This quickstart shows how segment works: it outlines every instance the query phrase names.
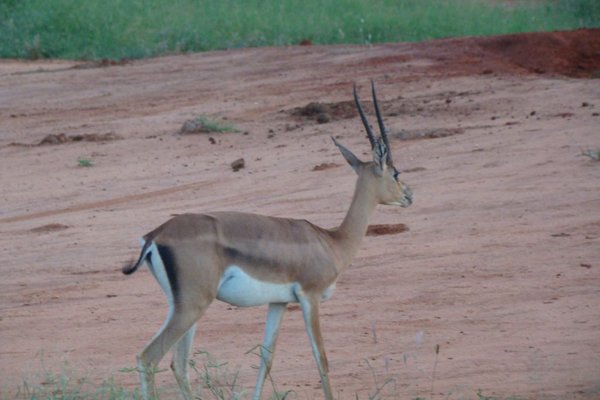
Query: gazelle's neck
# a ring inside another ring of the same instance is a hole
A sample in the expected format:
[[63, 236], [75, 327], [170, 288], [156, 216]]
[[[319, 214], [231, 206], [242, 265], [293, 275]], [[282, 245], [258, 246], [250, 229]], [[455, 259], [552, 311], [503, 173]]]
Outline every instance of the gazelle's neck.
[[342, 252], [343, 268], [347, 267], [355, 255], [368, 228], [368, 221], [377, 204], [374, 194], [367, 176], [361, 174], [356, 184], [352, 201], [349, 209], [342, 223], [335, 233], [335, 239]]

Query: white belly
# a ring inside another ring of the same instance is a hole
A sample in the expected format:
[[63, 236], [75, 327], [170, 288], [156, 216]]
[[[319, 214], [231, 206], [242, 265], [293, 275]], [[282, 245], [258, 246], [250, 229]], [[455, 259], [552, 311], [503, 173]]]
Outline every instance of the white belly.
[[286, 303], [298, 301], [294, 293], [298, 283], [276, 283], [260, 281], [252, 277], [236, 266], [230, 266], [225, 271], [219, 283], [217, 298], [232, 305], [244, 307], [256, 306], [271, 303]]

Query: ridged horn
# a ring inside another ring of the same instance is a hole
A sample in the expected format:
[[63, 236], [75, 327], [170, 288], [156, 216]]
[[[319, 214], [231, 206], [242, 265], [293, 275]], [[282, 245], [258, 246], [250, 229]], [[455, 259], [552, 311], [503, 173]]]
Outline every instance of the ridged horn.
[[355, 103], [357, 107], [359, 114], [367, 133], [372, 149], [375, 147], [376, 141], [372, 130], [369, 124], [366, 116], [362, 106], [359, 99], [356, 88], [356, 84], [353, 84], [353, 92]]
[[391, 165], [392, 161], [391, 154], [391, 150], [388, 139], [387, 133], [378, 103], [376, 93], [375, 85], [373, 80], [371, 80], [371, 84], [373, 101], [378, 123], [382, 138], [387, 148], [387, 160]]

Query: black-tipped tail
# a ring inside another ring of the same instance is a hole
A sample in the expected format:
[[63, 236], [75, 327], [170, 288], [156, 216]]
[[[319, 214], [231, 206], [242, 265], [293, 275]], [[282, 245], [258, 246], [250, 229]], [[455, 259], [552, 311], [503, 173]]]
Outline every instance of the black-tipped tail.
[[153, 240], [147, 239], [144, 244], [137, 262], [133, 263], [133, 260], [131, 261], [122, 268], [122, 274], [129, 275], [135, 272], [148, 256], [150, 253], [148, 249]]
[[131, 261], [122, 268], [122, 273], [126, 275], [129, 275], [135, 272], [138, 268], [140, 264], [140, 262], [136, 262], [134, 265], [134, 260], [132, 259]]

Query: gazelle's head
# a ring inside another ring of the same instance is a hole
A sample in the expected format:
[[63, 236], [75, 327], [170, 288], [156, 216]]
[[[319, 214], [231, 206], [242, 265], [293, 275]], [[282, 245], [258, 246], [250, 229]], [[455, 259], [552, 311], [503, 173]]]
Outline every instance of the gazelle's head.
[[360, 160], [349, 150], [339, 143], [333, 137], [334, 142], [339, 149], [346, 160], [353, 168], [359, 176], [359, 179], [367, 179], [369, 183], [369, 188], [373, 190], [379, 204], [396, 205], [407, 207], [412, 204], [412, 191], [406, 184], [399, 179], [399, 172], [393, 164], [391, 153], [386, 130], [377, 101], [375, 87], [373, 81], [371, 82], [373, 101], [381, 136], [376, 139], [369, 124], [363, 108], [358, 97], [355, 84], [353, 89], [354, 99], [360, 116], [367, 133], [371, 145], [373, 156], [373, 161], [369, 162], [364, 162]]

